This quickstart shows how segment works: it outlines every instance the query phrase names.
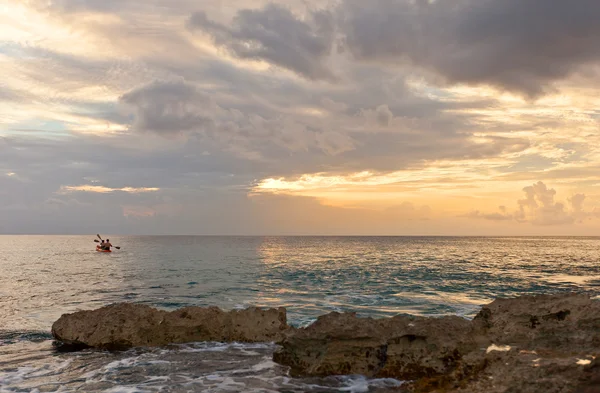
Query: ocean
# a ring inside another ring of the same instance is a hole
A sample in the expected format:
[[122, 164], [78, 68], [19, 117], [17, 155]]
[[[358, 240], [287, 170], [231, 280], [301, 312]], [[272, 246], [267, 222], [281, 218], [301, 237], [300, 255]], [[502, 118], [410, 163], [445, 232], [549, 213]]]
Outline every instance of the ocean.
[[137, 348], [122, 352], [91, 350], [69, 353], [55, 350], [50, 332], [52, 323], [64, 313], [98, 308], [116, 302], [134, 302], [170, 310], [186, 306], [217, 306], [227, 310], [252, 306], [288, 308], [288, 324], [305, 327], [319, 315], [334, 311], [355, 311], [360, 316], [385, 317], [403, 313], [428, 316], [457, 315], [472, 319], [481, 306], [497, 297], [574, 291], [600, 295], [600, 237], [280, 237], [106, 236], [121, 249], [109, 254], [96, 252], [92, 236], [0, 236], [0, 392], [359, 392], [376, 392], [401, 385], [402, 381], [390, 379], [369, 379], [356, 375], [325, 378], [290, 378], [286, 369], [272, 362], [273, 343], [254, 344], [192, 343], [156, 348]]

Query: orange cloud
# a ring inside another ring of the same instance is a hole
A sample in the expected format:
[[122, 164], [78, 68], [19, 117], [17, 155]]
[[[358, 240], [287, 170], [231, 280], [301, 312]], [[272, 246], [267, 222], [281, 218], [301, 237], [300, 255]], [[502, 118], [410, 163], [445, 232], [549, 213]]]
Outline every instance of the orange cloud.
[[82, 186], [61, 186], [59, 193], [78, 192], [106, 193], [110, 193], [119, 191], [129, 193], [138, 193], [155, 192], [160, 190], [160, 188], [136, 188], [132, 187], [114, 188], [107, 187], [103, 186], [81, 185]]

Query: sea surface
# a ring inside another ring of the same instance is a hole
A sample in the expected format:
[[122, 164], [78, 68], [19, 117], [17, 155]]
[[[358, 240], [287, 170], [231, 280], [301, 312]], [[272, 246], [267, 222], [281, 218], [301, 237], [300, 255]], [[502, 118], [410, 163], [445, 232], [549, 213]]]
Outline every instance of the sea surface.
[[403, 383], [392, 379], [369, 379], [359, 376], [301, 379], [289, 378], [286, 368], [272, 363], [271, 356], [276, 347], [274, 343], [254, 344], [193, 343], [157, 348], [139, 348], [123, 352], [89, 350], [63, 354], [55, 349], [50, 332], [52, 323], [64, 313], [96, 308], [116, 302], [134, 302], [170, 310], [186, 306], [218, 306], [227, 310], [252, 306], [287, 308], [289, 324], [306, 327], [319, 315], [334, 311], [356, 311], [360, 316], [383, 317], [404, 313], [429, 316], [454, 315], [472, 318], [480, 307], [496, 297], [574, 291], [600, 295], [600, 238], [498, 237], [311, 237], [129, 237], [107, 236], [121, 249], [109, 254], [96, 252], [92, 236], [0, 236], [0, 392], [377, 392]]

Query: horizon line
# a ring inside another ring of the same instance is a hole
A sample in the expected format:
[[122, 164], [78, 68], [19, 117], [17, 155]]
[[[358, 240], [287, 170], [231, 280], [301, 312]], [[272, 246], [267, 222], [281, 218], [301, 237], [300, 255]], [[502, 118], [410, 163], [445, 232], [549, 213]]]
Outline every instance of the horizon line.
[[[568, 237], [591, 238], [600, 238], [600, 235], [529, 235], [525, 234], [513, 235], [458, 235], [436, 234], [413, 234], [409, 235], [381, 234], [109, 234], [102, 237], [189, 237], [435, 237], [458, 238], [487, 238], [491, 237], [508, 238], [523, 238], [528, 237], [551, 238]], [[51, 233], [0, 233], [0, 236], [82, 236], [80, 237], [89, 236], [96, 238], [96, 234], [79, 234]]]

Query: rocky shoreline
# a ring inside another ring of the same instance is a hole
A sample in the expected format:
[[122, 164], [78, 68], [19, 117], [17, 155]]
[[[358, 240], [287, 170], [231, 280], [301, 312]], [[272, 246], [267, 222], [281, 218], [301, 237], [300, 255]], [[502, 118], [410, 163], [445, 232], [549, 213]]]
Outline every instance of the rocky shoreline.
[[285, 308], [263, 310], [256, 308], [226, 312], [216, 307], [188, 307], [169, 312], [138, 304], [120, 303], [103, 307], [97, 310], [81, 311], [70, 314], [63, 314], [52, 326], [52, 336], [63, 345], [74, 349], [90, 347], [112, 350], [120, 350], [135, 347], [153, 347], [176, 343], [208, 341], [229, 342], [280, 342], [284, 337], [284, 333], [292, 328], [288, 327]]
[[404, 315], [381, 319], [359, 318], [353, 313], [332, 313], [322, 316], [308, 327], [297, 329], [287, 325], [285, 308], [264, 310], [256, 308], [226, 312], [214, 307], [190, 307], [170, 312], [155, 309], [148, 306], [123, 303], [111, 305], [95, 310], [65, 314], [52, 325], [53, 337], [68, 348], [93, 347], [107, 349], [123, 349], [140, 346], [161, 346], [173, 343], [200, 341], [277, 342], [280, 346], [273, 356], [275, 362], [289, 367], [292, 377], [360, 374], [370, 377], [389, 377], [407, 381], [398, 391], [472, 393], [600, 393], [600, 302], [582, 294], [530, 296], [496, 300], [484, 306], [473, 320], [452, 316], [433, 318]]

